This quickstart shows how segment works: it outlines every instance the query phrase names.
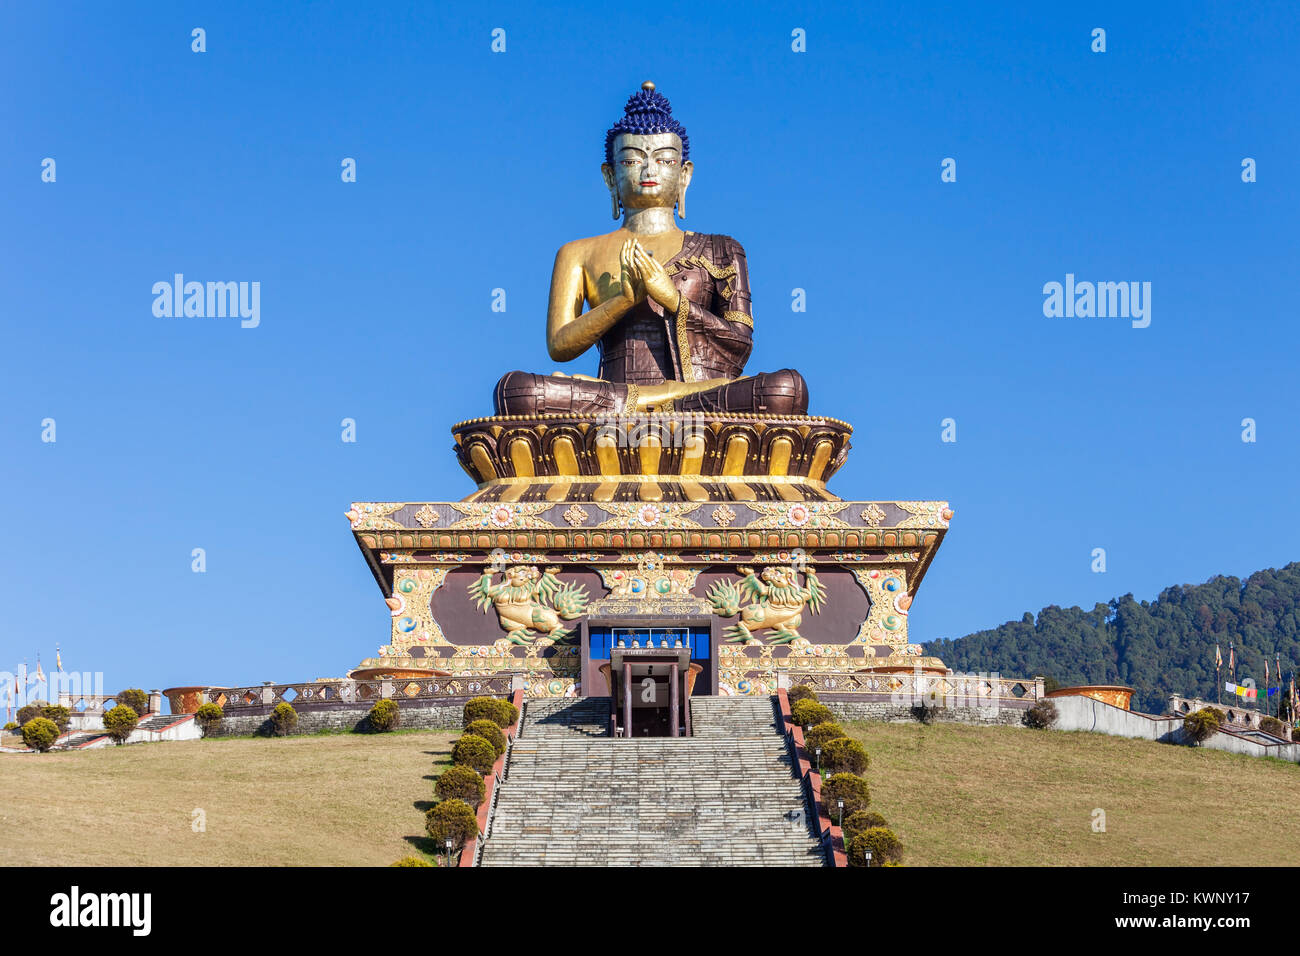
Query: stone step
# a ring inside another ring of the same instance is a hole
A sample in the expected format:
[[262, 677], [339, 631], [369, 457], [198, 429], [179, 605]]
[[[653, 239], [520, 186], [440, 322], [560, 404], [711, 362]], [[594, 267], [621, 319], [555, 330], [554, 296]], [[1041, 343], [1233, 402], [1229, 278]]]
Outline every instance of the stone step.
[[483, 865], [570, 866], [825, 866], [824, 850], [807, 813], [807, 805], [771, 698], [691, 698], [693, 737], [679, 738], [610, 738], [608, 697], [531, 700], [525, 705], [520, 734], [512, 746], [480, 859]]

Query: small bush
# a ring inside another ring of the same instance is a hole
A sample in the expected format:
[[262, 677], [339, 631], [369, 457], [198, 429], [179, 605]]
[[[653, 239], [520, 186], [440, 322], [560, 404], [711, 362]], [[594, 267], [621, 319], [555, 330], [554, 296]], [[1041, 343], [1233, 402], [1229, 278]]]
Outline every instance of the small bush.
[[844, 840], [846, 847], [853, 837], [868, 829], [887, 826], [885, 818], [878, 813], [860, 810], [845, 817], [842, 825]]
[[1286, 725], [1279, 719], [1272, 716], [1266, 716], [1261, 719], [1260, 725], [1260, 729], [1264, 732], [1281, 739], [1287, 739]]
[[59, 737], [59, 729], [53, 721], [43, 717], [34, 717], [22, 726], [21, 733], [25, 745], [32, 749], [42, 753], [47, 752]]
[[490, 743], [497, 757], [501, 756], [506, 751], [507, 741], [505, 735], [500, 727], [494, 722], [487, 720], [479, 720], [473, 722], [465, 729], [465, 733], [482, 737]]
[[478, 808], [486, 797], [486, 787], [483, 777], [469, 766], [453, 766], [442, 773], [435, 782], [435, 795], [441, 801], [456, 799], [461, 800], [474, 809]]
[[1048, 729], [1054, 726], [1058, 718], [1058, 713], [1055, 703], [1049, 699], [1041, 699], [1025, 712], [1023, 721], [1026, 726], [1035, 729]]
[[828, 707], [815, 700], [805, 699], [793, 704], [791, 708], [791, 716], [795, 724], [801, 727], [805, 727], [832, 721], [834, 717]]
[[496, 716], [495, 721], [503, 730], [513, 725], [518, 721], [520, 713], [519, 708], [514, 705], [509, 699], [497, 699]]
[[1204, 707], [1188, 715], [1183, 722], [1184, 731], [1194, 745], [1199, 745], [1214, 735], [1220, 728], [1223, 716], [1222, 712], [1210, 707]]
[[422, 858], [414, 856], [406, 856], [391, 864], [390, 867], [433, 867], [433, 864]]
[[[901, 863], [903, 848], [893, 831], [885, 827], [872, 827], [859, 833], [846, 845], [849, 866], [882, 866]], [[866, 860], [866, 853], [869, 849], [872, 855], [869, 865]]]
[[149, 704], [149, 697], [142, 689], [131, 688], [122, 691], [114, 696], [118, 705], [130, 707], [138, 716], [143, 716], [148, 712]]
[[483, 696], [466, 701], [463, 711], [463, 723], [466, 728], [472, 723], [479, 720], [490, 720], [503, 730], [518, 721], [518, 709], [507, 699]]
[[1300, 725], [1293, 727], [1291, 738], [1293, 742], [1300, 742]]
[[368, 722], [372, 731], [379, 733], [388, 732], [400, 726], [400, 709], [396, 702], [390, 699], [383, 699], [376, 702], [368, 714]]
[[454, 745], [452, 753], [453, 763], [458, 766], [467, 766], [481, 774], [486, 774], [492, 771], [497, 755], [491, 744], [479, 735], [465, 734]]
[[45, 706], [42, 710], [41, 716], [50, 721], [56, 724], [61, 734], [67, 731], [70, 723], [71, 710], [65, 706], [51, 704]]
[[217, 704], [211, 702], [202, 704], [196, 711], [195, 719], [198, 724], [202, 734], [206, 737], [220, 722], [224, 717], [223, 709]]
[[20, 725], [14, 721], [9, 721], [4, 725], [3, 729], [6, 731], [10, 731], [14, 730], [19, 729]]
[[45, 707], [50, 706], [49, 701], [38, 700], [34, 700], [19, 709], [16, 716], [17, 723], [20, 727], [32, 720], [39, 717], [43, 717], [43, 711]]
[[824, 780], [821, 793], [823, 804], [832, 820], [839, 820], [838, 801], [842, 799], [844, 803], [844, 816], [846, 820], [854, 814], [867, 808], [870, 802], [870, 791], [866, 780], [859, 776], [847, 773], [841, 773], [830, 776]]
[[118, 704], [104, 714], [102, 719], [105, 730], [114, 740], [118, 745], [122, 745], [139, 724], [139, 716], [135, 710], [125, 704]]
[[273, 709], [270, 717], [273, 733], [277, 736], [285, 736], [289, 734], [296, 728], [298, 721], [298, 716], [294, 708], [288, 702], [282, 702]]
[[842, 737], [828, 741], [822, 749], [820, 764], [823, 774], [836, 774], [840, 773], [861, 774], [869, 767], [869, 757], [861, 743], [848, 737]]
[[824, 748], [826, 743], [831, 740], [848, 736], [839, 724], [832, 721], [828, 721], [817, 725], [804, 735], [805, 749], [811, 754], [819, 747]]
[[819, 699], [812, 687], [808, 685], [798, 685], [788, 689], [787, 696], [791, 706], [800, 701], [807, 699], [815, 702]]
[[458, 799], [442, 801], [426, 813], [426, 829], [435, 844], [437, 853], [445, 852], [446, 841], [451, 840], [453, 851], [458, 851], [472, 838], [478, 834], [478, 827], [476, 814], [466, 803]]

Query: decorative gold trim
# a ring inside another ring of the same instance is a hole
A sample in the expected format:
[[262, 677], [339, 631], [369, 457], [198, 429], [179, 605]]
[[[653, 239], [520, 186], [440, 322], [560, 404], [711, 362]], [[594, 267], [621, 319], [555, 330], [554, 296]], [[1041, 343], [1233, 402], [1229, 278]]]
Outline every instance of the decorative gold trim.
[[778, 475], [727, 475], [703, 476], [699, 475], [625, 474], [613, 473], [599, 475], [577, 476], [541, 476], [530, 478], [507, 477], [494, 479], [480, 484], [479, 489], [520, 484], [590, 483], [604, 479], [617, 479], [617, 483], [656, 483], [679, 484], [686, 480], [706, 485], [710, 483], [743, 484], [804, 485], [817, 489], [825, 488], [825, 481], [800, 476]]
[[676, 334], [683, 381], [690, 383], [696, 380], [690, 354], [689, 337], [687, 329], [687, 321], [690, 309], [690, 302], [684, 294], [679, 293], [679, 301], [676, 313]]
[[687, 263], [704, 269], [716, 280], [731, 278], [737, 275], [737, 269], [734, 263], [724, 268], [719, 267], [702, 255], [694, 255], [677, 261]]
[[629, 383], [627, 386], [627, 392], [625, 400], [625, 413], [637, 411], [637, 403], [639, 399], [640, 385]]
[[[852, 430], [852, 426], [845, 421], [827, 416], [813, 415], [788, 415], [765, 413], [698, 413], [692, 412], [690, 417], [706, 422], [729, 422], [733, 421], [748, 422], [756, 420], [778, 420], [790, 422], [811, 424], [828, 423]], [[580, 421], [585, 417], [569, 413], [548, 413], [531, 415], [484, 416], [458, 422], [451, 427], [452, 432], [470, 425], [486, 423], [500, 423], [524, 421]]]
[[752, 329], [754, 328], [752, 317], [744, 312], [732, 311], [724, 311], [723, 316], [724, 320], [740, 323]]

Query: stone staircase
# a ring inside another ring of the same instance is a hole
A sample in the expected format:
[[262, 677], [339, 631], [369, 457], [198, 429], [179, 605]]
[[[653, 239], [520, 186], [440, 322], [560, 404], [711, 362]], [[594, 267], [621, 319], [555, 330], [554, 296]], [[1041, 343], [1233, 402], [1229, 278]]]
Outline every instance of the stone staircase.
[[778, 728], [772, 699], [696, 697], [691, 700], [694, 736], [687, 738], [609, 738], [608, 697], [527, 701], [519, 736], [513, 743], [480, 861], [484, 866], [613, 866], [825, 866], [825, 853], [810, 824], [802, 787], [793, 774], [787, 745]]
[[137, 726], [137, 730], [159, 731], [185, 718], [185, 715], [162, 714], [155, 714], [147, 715], [140, 720]]
[[107, 736], [104, 731], [74, 731], [59, 738], [52, 749], [57, 750], [65, 750], [80, 749], [93, 742]]

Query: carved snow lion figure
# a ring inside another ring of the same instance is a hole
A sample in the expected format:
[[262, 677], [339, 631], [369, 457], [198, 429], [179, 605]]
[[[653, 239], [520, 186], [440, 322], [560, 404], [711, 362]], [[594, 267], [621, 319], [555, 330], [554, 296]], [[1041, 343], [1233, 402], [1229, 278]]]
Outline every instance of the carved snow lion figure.
[[[725, 580], [716, 582], [706, 595], [717, 614], [727, 617], [740, 613], [740, 621], [725, 630], [728, 642], [748, 642], [758, 640], [753, 632], [765, 629], [772, 629], [771, 644], [785, 644], [801, 637], [798, 631], [805, 606], [811, 613], [819, 613], [826, 600], [826, 591], [812, 568], [806, 569], [806, 586], [799, 585], [798, 572], [794, 567], [768, 566], [757, 577], [751, 568], [741, 566], [738, 570], [747, 576], [737, 585]], [[741, 606], [741, 591], [752, 603]]]
[[584, 587], [571, 584], [563, 586], [556, 576], [559, 568], [548, 568], [541, 573], [536, 566], [518, 565], [505, 569], [503, 583], [493, 584], [494, 571], [489, 568], [466, 589], [482, 612], [490, 605], [495, 606], [501, 627], [507, 632], [507, 637], [513, 644], [528, 645], [539, 635], [549, 636], [559, 644], [570, 637], [573, 630], [560, 626], [561, 620], [571, 620], [583, 615], [589, 599]]

